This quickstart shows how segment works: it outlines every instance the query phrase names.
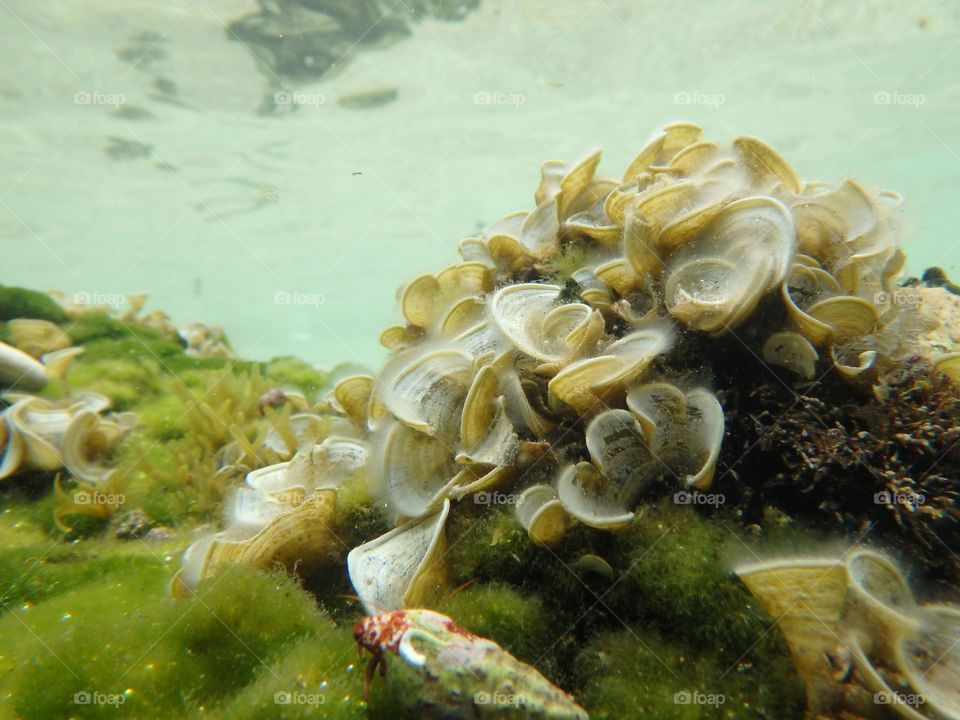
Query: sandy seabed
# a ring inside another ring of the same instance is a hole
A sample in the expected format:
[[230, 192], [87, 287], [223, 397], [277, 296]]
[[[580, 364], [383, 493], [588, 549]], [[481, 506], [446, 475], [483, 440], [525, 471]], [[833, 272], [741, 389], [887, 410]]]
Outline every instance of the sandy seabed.
[[[788, 159], [802, 178], [840, 182], [846, 177], [902, 192], [908, 272], [936, 264], [960, 275], [960, 123], [960, 5], [950, 0], [819, 0], [643, 1], [485, 0], [464, 22], [420, 22], [411, 36], [385, 48], [359, 51], [341, 73], [316, 84], [285, 88], [315, 100], [293, 113], [259, 116], [256, 109], [271, 90], [248, 49], [227, 35], [226, 24], [257, 8], [248, 1], [169, 2], [8, 0], [0, 5], [0, 283], [61, 290], [111, 302], [138, 290], [152, 293], [148, 309], [161, 308], [178, 320], [223, 324], [238, 353], [256, 359], [291, 353], [323, 366], [348, 361], [376, 368], [386, 353], [376, 341], [381, 328], [399, 321], [396, 287], [420, 273], [454, 262], [457, 242], [511, 211], [531, 208], [542, 160], [576, 161], [597, 147], [605, 148], [600, 174], [618, 176], [644, 143], [664, 124], [682, 120], [701, 124], [708, 138], [724, 142], [743, 132], [763, 138]], [[143, 31], [161, 36], [162, 59], [132, 65], [117, 54]], [[369, 110], [351, 110], [335, 102], [341, 96], [386, 87], [398, 89], [397, 101]], [[115, 159], [105, 151], [121, 141], [150, 147], [143, 157]], [[118, 104], [149, 111], [149, 118], [131, 119], [115, 113]]]

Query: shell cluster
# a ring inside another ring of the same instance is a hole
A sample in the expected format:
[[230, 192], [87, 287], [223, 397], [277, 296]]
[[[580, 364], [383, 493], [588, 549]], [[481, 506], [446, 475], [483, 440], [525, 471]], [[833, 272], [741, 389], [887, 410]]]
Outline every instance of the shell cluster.
[[395, 515], [416, 524], [445, 510], [445, 504], [479, 492], [508, 489], [517, 496], [516, 515], [534, 542], [548, 546], [578, 522], [597, 528], [615, 528], [630, 522], [639, 498], [662, 478], [693, 491], [710, 487], [724, 434], [724, 412], [712, 388], [694, 385], [673, 367], [710, 366], [708, 356], [694, 362], [680, 356], [679, 337], [697, 335], [706, 341], [732, 334], [766, 362], [809, 378], [832, 371], [869, 389], [904, 358], [918, 352], [919, 338], [940, 323], [904, 300], [897, 282], [905, 257], [896, 244], [898, 195], [885, 191], [869, 191], [850, 179], [838, 185], [802, 181], [777, 153], [754, 137], [740, 136], [727, 148], [702, 139], [699, 126], [678, 124], [669, 126], [640, 152], [619, 180], [597, 177], [599, 151], [572, 167], [559, 162], [544, 163], [534, 211], [513, 213], [459, 244], [462, 261], [437, 273], [418, 276], [403, 288], [400, 300], [406, 324], [387, 328], [379, 339], [392, 353], [380, 375], [347, 377], [334, 388], [336, 403], [368, 437], [372, 450], [371, 466]]
[[[244, 485], [234, 492], [224, 510], [226, 527], [223, 531], [201, 537], [186, 550], [181, 560], [181, 566], [168, 588], [174, 595], [187, 596], [202, 579], [212, 576], [222, 565], [240, 562], [265, 571], [281, 565], [285, 571], [305, 575], [341, 561], [346, 548], [334, 530], [337, 488], [366, 461], [366, 446], [354, 438], [329, 434], [320, 442], [319, 416], [305, 412], [290, 417], [286, 426], [278, 424], [285, 432], [271, 431], [265, 438], [263, 447], [289, 460], [247, 472]], [[221, 453], [224, 460], [244, 459], [242, 451], [232, 443]], [[238, 462], [224, 464], [220, 471], [229, 474], [245, 471], [249, 468]]]
[[14, 403], [0, 413], [0, 480], [18, 472], [30, 470], [52, 471], [64, 466], [77, 479], [95, 484], [104, 483], [113, 471], [104, 464], [105, 457], [136, 424], [136, 416], [131, 413], [101, 415], [110, 405], [108, 398], [95, 393], [82, 393], [64, 400], [54, 401], [26, 394], [6, 393], [3, 398]]
[[949, 604], [917, 604], [901, 572], [885, 556], [869, 550], [858, 550], [841, 557], [809, 558], [787, 558], [738, 566], [735, 571], [778, 623], [794, 655], [798, 670], [806, 683], [809, 715], [838, 713], [874, 717], [884, 708], [911, 720], [960, 717], [960, 606]]

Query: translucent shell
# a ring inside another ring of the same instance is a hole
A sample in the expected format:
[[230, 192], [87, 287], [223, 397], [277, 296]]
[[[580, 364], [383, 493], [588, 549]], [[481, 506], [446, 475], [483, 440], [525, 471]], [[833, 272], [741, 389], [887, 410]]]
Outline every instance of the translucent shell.
[[763, 360], [770, 364], [786, 368], [809, 380], [815, 376], [816, 365], [819, 355], [811, 343], [799, 333], [787, 331], [772, 334], [764, 344], [762, 351]]
[[699, 141], [702, 135], [702, 129], [698, 126], [686, 123], [677, 123], [665, 127], [663, 132], [642, 149], [630, 164], [626, 170], [623, 177], [624, 182], [634, 179], [649, 170], [651, 166], [667, 166], [681, 150]]
[[375, 460], [392, 505], [398, 512], [407, 517], [418, 517], [433, 510], [443, 502], [452, 479], [457, 475], [458, 470], [449, 446], [441, 440], [411, 429], [400, 422], [391, 421], [384, 428], [378, 455]]
[[446, 570], [443, 558], [445, 550], [445, 523], [450, 507], [450, 500], [445, 500], [435, 513], [420, 519], [409, 521], [382, 536], [354, 548], [347, 556], [347, 566], [351, 582], [367, 613], [373, 615], [381, 612], [419, 606], [429, 601], [436, 588], [445, 582]]
[[409, 427], [431, 435], [437, 435], [441, 429], [459, 420], [462, 404], [474, 372], [474, 359], [470, 354], [456, 349], [425, 350], [417, 346], [406, 352], [395, 355], [381, 374], [375, 386], [373, 398]]
[[[861, 549], [839, 558], [786, 558], [734, 567], [735, 571], [772, 616], [777, 618], [807, 689], [809, 712], [831, 711], [848, 695], [848, 686], [838, 684], [829, 658], [846, 651], [852, 659], [859, 680], [876, 699], [909, 720], [941, 717], [960, 718], [960, 650], [960, 606], [940, 604], [917, 605], [901, 572], [883, 554]], [[903, 695], [924, 698], [920, 703], [902, 702]]]
[[375, 379], [366, 375], [357, 375], [344, 378], [334, 387], [334, 397], [340, 409], [353, 421], [359, 425], [366, 425], [368, 417], [368, 409]]
[[687, 326], [714, 333], [734, 327], [752, 312], [761, 296], [778, 285], [786, 275], [794, 249], [794, 229], [790, 213], [783, 204], [770, 197], [749, 197], [729, 204], [714, 216], [711, 222], [671, 262], [664, 289], [664, 301], [669, 312]]
[[960, 608], [952, 605], [931, 605], [921, 607], [916, 614], [917, 628], [904, 634], [896, 646], [895, 657], [897, 666], [901, 668], [909, 686], [933, 708], [952, 720], [960, 718], [960, 638]]
[[10, 332], [10, 339], [14, 346], [34, 357], [39, 357], [50, 352], [67, 348], [73, 344], [71, 338], [56, 325], [46, 320], [21, 318], [8, 320], [7, 325]]
[[[187, 596], [200, 580], [212, 576], [221, 566], [232, 563], [246, 564], [261, 570], [267, 570], [276, 565], [284, 567], [287, 572], [309, 572], [341, 561], [345, 547], [333, 531], [336, 492], [332, 490], [321, 490], [307, 496], [299, 495], [295, 507], [276, 506], [273, 512], [261, 513], [256, 517], [261, 521], [269, 518], [266, 525], [249, 537], [242, 537], [243, 525], [237, 525], [233, 535], [226, 533], [209, 536], [191, 545], [184, 554], [181, 567], [172, 580], [170, 590], [173, 595]], [[245, 517], [251, 521], [254, 516], [249, 510]]]
[[43, 389], [47, 382], [47, 375], [43, 365], [28, 354], [5, 343], [0, 342], [0, 386], [30, 391]]
[[556, 544], [569, 529], [574, 525], [575, 521], [560, 503], [557, 490], [548, 485], [535, 485], [526, 489], [518, 498], [515, 507], [515, 515], [519, 524], [528, 532], [531, 542], [542, 547], [548, 547]]
[[799, 194], [802, 189], [799, 181], [795, 173], [782, 157], [766, 144], [754, 137], [744, 135], [734, 139], [733, 146], [740, 160], [744, 162], [752, 171], [757, 179], [761, 183], [770, 178], [783, 184], [784, 188], [791, 193]]
[[103, 482], [113, 470], [102, 463], [123, 438], [136, 425], [137, 419], [133, 413], [123, 413], [106, 420], [90, 410], [82, 410], [73, 417], [64, 433], [60, 445], [65, 467], [77, 478], [93, 483]]
[[[37, 396], [7, 392], [4, 398], [14, 403], [0, 414], [0, 450], [3, 454], [0, 460], [0, 481], [18, 471], [31, 470], [51, 471], [60, 468], [64, 462], [62, 444], [69, 427], [78, 415], [83, 415], [70, 438], [71, 461], [81, 474], [89, 472], [91, 479], [102, 476], [94, 463], [101, 451], [105, 454], [135, 425], [135, 415], [124, 413], [109, 421], [97, 416], [110, 405], [107, 397], [94, 393], [82, 393], [67, 399], [53, 402]], [[102, 437], [92, 428], [98, 423], [104, 423]], [[91, 445], [83, 444], [88, 439]]]
[[685, 393], [675, 386], [667, 383], [652, 383], [630, 389], [627, 395], [627, 405], [639, 421], [650, 441], [652, 451], [660, 461], [667, 464], [672, 471], [685, 474], [684, 484], [704, 491], [711, 485], [724, 434], [725, 420], [722, 406], [711, 392], [698, 388]]
[[561, 288], [553, 285], [521, 284], [504, 287], [493, 296], [490, 307], [491, 315], [499, 330], [515, 347], [531, 357], [546, 363], [564, 364], [579, 352], [597, 341], [603, 330], [603, 322], [598, 313], [588, 305], [577, 303], [558, 305]]
[[548, 391], [552, 404], [565, 404], [584, 416], [592, 414], [606, 398], [642, 373], [657, 355], [669, 349], [673, 342], [673, 332], [666, 326], [655, 326], [630, 333], [607, 347], [601, 355], [576, 362], [568, 366], [554, 377], [548, 384]]

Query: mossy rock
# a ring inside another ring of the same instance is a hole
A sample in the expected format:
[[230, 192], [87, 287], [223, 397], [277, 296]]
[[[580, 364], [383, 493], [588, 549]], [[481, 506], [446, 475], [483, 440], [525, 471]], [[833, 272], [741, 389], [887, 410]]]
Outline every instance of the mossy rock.
[[[119, 705], [125, 717], [181, 718], [234, 702], [238, 692], [265, 674], [273, 673], [273, 664], [296, 642], [313, 642], [324, 665], [323, 672], [340, 675], [339, 663], [350, 664], [344, 652], [345, 640], [316, 606], [311, 596], [287, 577], [264, 574], [245, 567], [231, 566], [201, 584], [193, 598], [176, 600], [164, 597], [161, 589], [171, 570], [157, 557], [150, 566], [119, 580], [114, 576], [90, 583], [36, 608], [30, 626], [37, 637], [5, 620], [4, 639], [22, 641], [2, 650], [12, 668], [5, 676], [7, 700], [22, 717], [66, 718], [77, 716], [76, 693], [97, 693], [114, 698], [113, 702], [93, 703], [83, 709], [83, 717], [115, 717]], [[362, 693], [361, 680], [353, 686]]]
[[5, 322], [13, 319], [24, 318], [40, 319], [55, 323], [61, 323], [67, 320], [66, 312], [57, 302], [44, 293], [19, 287], [0, 286], [0, 322]]

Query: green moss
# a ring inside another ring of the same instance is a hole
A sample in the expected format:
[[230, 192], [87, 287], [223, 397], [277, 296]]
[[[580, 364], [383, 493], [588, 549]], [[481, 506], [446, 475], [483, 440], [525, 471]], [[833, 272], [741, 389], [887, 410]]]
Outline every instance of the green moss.
[[[23, 717], [65, 718], [77, 714], [72, 699], [77, 692], [124, 694], [123, 717], [192, 717], [202, 708], [232, 702], [240, 689], [273, 669], [272, 665], [297, 639], [308, 639], [319, 645], [333, 631], [310, 597], [288, 578], [267, 575], [242, 567], [229, 567], [200, 585], [196, 597], [183, 600], [164, 598], [160, 590], [170, 571], [157, 558], [147, 570], [89, 584], [62, 597], [59, 603], [47, 603], [28, 619], [36, 638], [24, 640], [29, 631], [18, 630], [5, 619], [4, 639], [20, 638], [21, 645], [3, 648], [6, 661], [15, 666], [3, 682], [10, 695], [7, 699]], [[117, 708], [107, 705], [83, 707], [84, 717], [116, 717]], [[340, 651], [344, 641], [326, 654], [327, 658]]]
[[447, 531], [449, 548], [447, 558], [454, 584], [459, 584], [473, 580], [494, 580], [521, 585], [530, 577], [530, 569], [537, 566], [537, 558], [544, 553], [530, 543], [526, 532], [516, 521], [511, 510], [493, 506], [470, 506], [462, 502], [448, 522]]
[[19, 318], [32, 318], [45, 320], [55, 323], [60, 323], [67, 320], [67, 315], [61, 306], [46, 294], [36, 291], [18, 287], [0, 286], [0, 321], [4, 322]]
[[592, 720], [623, 720], [650, 718], [661, 720], [703, 718], [802, 718], [804, 710], [804, 699], [802, 687], [795, 675], [789, 657], [777, 660], [762, 668], [745, 663], [725, 664], [709, 653], [696, 653], [648, 628], [635, 626], [603, 634], [593, 639], [576, 657], [576, 674], [581, 684], [578, 698], [588, 711]]
[[476, 635], [490, 638], [519, 659], [528, 663], [536, 663], [539, 669], [548, 660], [547, 655], [556, 639], [558, 629], [552, 621], [551, 612], [536, 595], [524, 595], [510, 587], [499, 583], [471, 585], [457, 592], [440, 610]]
[[745, 587], [730, 571], [724, 556], [726, 548], [738, 543], [731, 524], [705, 520], [689, 507], [673, 505], [668, 499], [646, 509], [642, 517], [631, 529], [626, 539], [629, 549], [619, 558], [615, 569], [622, 575], [609, 594], [609, 601], [614, 608], [642, 607], [639, 616], [656, 624], [665, 632], [691, 647], [714, 650], [722, 658], [734, 660], [749, 650], [769, 626], [766, 616], [755, 609], [756, 604]]
[[[75, 344], [86, 345], [95, 340], [113, 340], [136, 339], [145, 343], [162, 340], [178, 347], [180, 346], [172, 342], [159, 331], [136, 323], [128, 323], [111, 316], [107, 312], [96, 310], [82, 313], [66, 322], [66, 318], [58, 322], [63, 323], [61, 327], [73, 340]], [[107, 356], [111, 355], [110, 351], [106, 351]], [[92, 352], [88, 347], [87, 352]]]
[[315, 368], [304, 361], [288, 356], [274, 358], [267, 363], [265, 369], [266, 377], [278, 385], [285, 387], [294, 387], [300, 390], [311, 404], [315, 402], [318, 392], [326, 387], [329, 382], [329, 374]]
[[[367, 720], [368, 716], [363, 696], [363, 677], [366, 660], [357, 660], [356, 647], [350, 627], [335, 628], [330, 626], [316, 635], [300, 639], [271, 667], [262, 669], [257, 680], [241, 692], [214, 717], [232, 720], [259, 720], [266, 717], [275, 718], [314, 720], [320, 717], [336, 720]], [[370, 686], [370, 703], [381, 709], [380, 718], [391, 718], [385, 683], [376, 680]]]

